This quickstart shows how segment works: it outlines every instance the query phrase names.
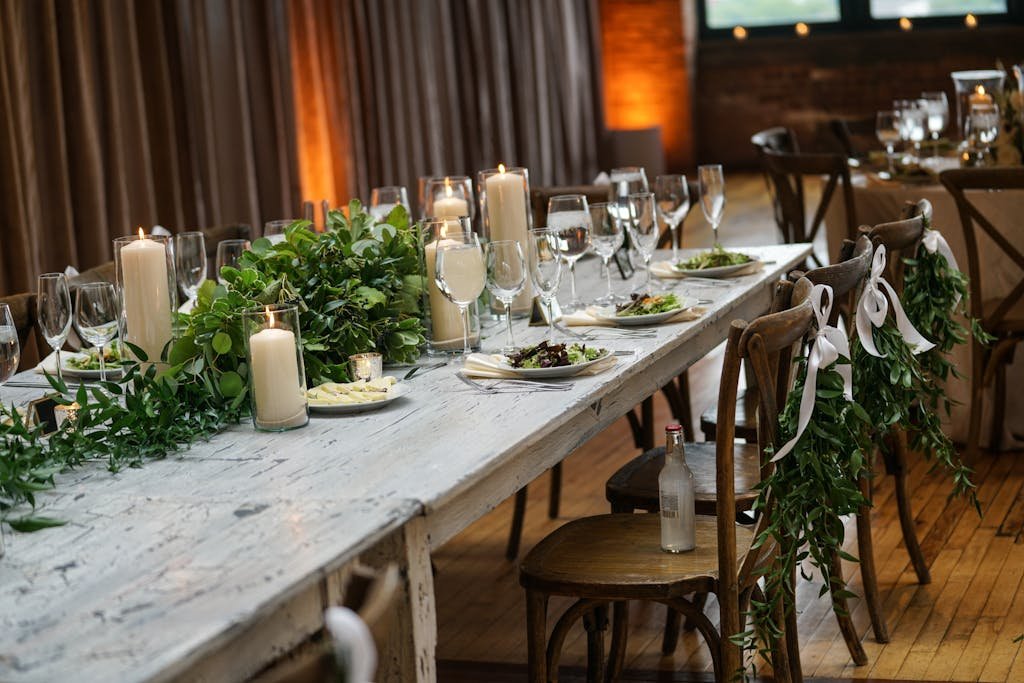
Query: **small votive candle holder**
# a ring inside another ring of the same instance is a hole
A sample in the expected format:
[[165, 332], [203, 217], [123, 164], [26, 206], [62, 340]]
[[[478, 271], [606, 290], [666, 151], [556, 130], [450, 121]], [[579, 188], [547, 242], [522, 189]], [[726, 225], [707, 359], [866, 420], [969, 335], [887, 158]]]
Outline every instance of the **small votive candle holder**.
[[246, 343], [250, 400], [253, 424], [256, 430], [278, 432], [298, 428], [309, 423], [298, 308], [293, 305], [279, 304], [243, 311], [243, 332]]
[[372, 352], [349, 355], [350, 370], [353, 380], [363, 380], [369, 382], [380, 378], [383, 374], [383, 358], [381, 354]]

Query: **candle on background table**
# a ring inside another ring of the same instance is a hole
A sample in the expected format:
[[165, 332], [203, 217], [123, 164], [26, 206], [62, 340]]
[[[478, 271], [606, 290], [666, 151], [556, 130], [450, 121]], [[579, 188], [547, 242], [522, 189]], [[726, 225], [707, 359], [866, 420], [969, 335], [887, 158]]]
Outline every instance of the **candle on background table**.
[[969, 105], [982, 104], [989, 104], [993, 103], [993, 98], [991, 94], [987, 93], [983, 85], [978, 85], [969, 97]]
[[[522, 245], [528, 244], [528, 238], [527, 189], [524, 176], [514, 172], [507, 172], [504, 164], [499, 164], [497, 173], [485, 178], [484, 185], [486, 196], [485, 206], [487, 213], [486, 221], [489, 227], [489, 241], [507, 240], [517, 241]], [[528, 279], [522, 292], [514, 299], [511, 308], [514, 312], [530, 312], [533, 296], [531, 283]]]
[[249, 336], [250, 370], [255, 408], [254, 419], [259, 427], [271, 429], [283, 429], [304, 425], [308, 420], [305, 387], [300, 386], [297, 361], [296, 338], [294, 332], [276, 326], [274, 312], [267, 309], [268, 327]]
[[456, 218], [469, 215], [469, 206], [466, 198], [455, 196], [450, 179], [445, 177], [445, 196], [440, 198], [433, 198], [433, 217], [445, 218], [447, 217]]
[[167, 265], [167, 254], [165, 245], [147, 237], [140, 228], [139, 239], [121, 247], [120, 254], [122, 273], [122, 291], [126, 330], [126, 340], [145, 351], [150, 361], [158, 361], [164, 347], [172, 337], [172, 318]]
[[457, 305], [448, 300], [438, 287], [436, 283], [436, 261], [437, 249], [447, 246], [460, 244], [459, 242], [445, 238], [443, 234], [434, 241], [426, 244], [424, 248], [426, 264], [426, 272], [432, 330], [432, 339], [435, 346], [446, 348], [450, 345], [452, 349], [457, 348], [461, 350], [463, 327], [462, 319]]

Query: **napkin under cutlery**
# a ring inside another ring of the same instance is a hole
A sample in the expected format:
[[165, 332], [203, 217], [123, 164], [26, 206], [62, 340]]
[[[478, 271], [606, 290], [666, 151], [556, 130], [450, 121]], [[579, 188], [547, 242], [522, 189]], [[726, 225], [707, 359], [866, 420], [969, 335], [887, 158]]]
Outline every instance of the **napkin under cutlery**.
[[[518, 373], [508, 370], [503, 356], [490, 354], [472, 353], [466, 360], [462, 371], [465, 376], [498, 379], [510, 379], [523, 378]], [[582, 376], [598, 374], [616, 365], [617, 358], [611, 353], [607, 358], [601, 360], [587, 367], [574, 376]]]

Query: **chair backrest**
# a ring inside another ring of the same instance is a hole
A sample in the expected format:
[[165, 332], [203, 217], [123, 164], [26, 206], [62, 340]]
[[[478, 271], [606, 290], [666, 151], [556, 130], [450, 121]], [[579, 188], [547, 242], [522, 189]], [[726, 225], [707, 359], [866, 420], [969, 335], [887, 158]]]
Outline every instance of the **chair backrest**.
[[233, 239], [252, 239], [252, 230], [250, 224], [232, 224], [202, 228], [201, 231], [204, 235], [204, 241], [208, 259], [214, 259], [216, 255], [218, 243], [224, 240]]
[[867, 151], [876, 141], [874, 117], [862, 117], [858, 118], [837, 118], [829, 120], [829, 129], [835, 138], [842, 153], [849, 158], [857, 158], [865, 156]]
[[[1000, 323], [1013, 308], [1019, 304], [1024, 296], [1024, 247], [1019, 224], [996, 226], [992, 221], [965, 192], [971, 190], [1024, 190], [1024, 168], [1004, 168], [955, 169], [940, 173], [940, 180], [952, 195], [958, 208], [967, 248], [970, 288], [971, 315], [981, 321], [982, 326], [989, 329]], [[1001, 253], [1021, 271], [1016, 284], [1008, 291], [988, 291], [987, 296], [991, 299], [999, 296], [1000, 302], [995, 308], [986, 312], [980, 264], [979, 231], [997, 245]]]
[[0, 303], [6, 303], [10, 308], [19, 343], [21, 355], [19, 366], [19, 371], [35, 365], [42, 356], [44, 351], [42, 347], [43, 339], [36, 329], [37, 316], [36, 297], [35, 293], [26, 293], [0, 297]]
[[552, 197], [560, 195], [584, 195], [589, 203], [608, 202], [609, 187], [605, 185], [577, 185], [575, 186], [559, 186], [537, 187], [531, 188], [530, 197], [533, 223], [534, 227], [547, 226], [547, 212], [548, 202]]
[[73, 277], [69, 278], [69, 289], [76, 290], [80, 285], [89, 283], [102, 282], [116, 283], [116, 265], [114, 261], [110, 261], [82, 272]]
[[832, 326], [837, 325], [841, 310], [853, 311], [853, 302], [858, 295], [862, 285], [871, 268], [873, 248], [867, 235], [861, 235], [856, 242], [845, 241], [844, 246], [840, 251], [839, 261], [833, 264], [802, 272], [797, 271], [790, 274], [790, 279], [795, 282], [801, 277], [805, 277], [813, 284], [824, 284], [832, 287], [834, 300], [828, 322]]
[[892, 284], [898, 295], [902, 295], [904, 270], [903, 257], [912, 257], [916, 254], [917, 246], [924, 235], [925, 217], [924, 212], [919, 212], [912, 217], [877, 225], [871, 228], [861, 227], [861, 231], [866, 234], [874, 246], [883, 245], [886, 250], [886, 262], [884, 277]]
[[799, 153], [799, 147], [797, 137], [791, 129], [779, 126], [763, 130], [756, 133], [751, 137], [751, 142], [760, 154], [769, 151], [779, 153]]

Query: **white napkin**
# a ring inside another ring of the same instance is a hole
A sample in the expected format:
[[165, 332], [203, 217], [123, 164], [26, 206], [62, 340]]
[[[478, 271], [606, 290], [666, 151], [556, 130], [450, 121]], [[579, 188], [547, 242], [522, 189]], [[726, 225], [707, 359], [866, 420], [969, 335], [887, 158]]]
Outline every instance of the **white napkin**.
[[347, 675], [347, 683], [372, 683], [375, 677], [377, 662], [377, 653], [371, 632], [363, 620], [351, 609], [344, 607], [330, 607], [325, 613], [325, 624], [332, 638], [335, 657], [339, 662], [343, 662]]
[[72, 278], [77, 276], [81, 273], [73, 265], [69, 265], [64, 269], [64, 273], [67, 278]]
[[[467, 358], [462, 371], [467, 377], [474, 377], [498, 379], [510, 379], [521, 378], [518, 374], [507, 369], [504, 357], [500, 355], [474, 353]], [[618, 359], [613, 354], [579, 372], [577, 376], [598, 374], [614, 366]]]
[[[663, 279], [682, 279], [690, 276], [682, 273], [673, 267], [672, 263], [668, 261], [659, 261], [657, 262], [652, 262], [650, 268], [653, 276]], [[726, 279], [756, 273], [763, 269], [764, 265], [763, 261], [757, 260], [749, 263], [746, 267], [735, 272], [723, 278], [715, 278], [718, 279]]]
[[[563, 315], [560, 322], [569, 326], [600, 326], [617, 327], [614, 323], [594, 315], [597, 309], [589, 307], [585, 310]], [[702, 315], [706, 309], [698, 306], [692, 306], [680, 312], [676, 315], [660, 324], [667, 324], [692, 321]]]
[[598, 186], [609, 186], [611, 183], [610, 177], [607, 173], [602, 171], [593, 180], [592, 184]]
[[150, 235], [163, 236], [171, 236], [171, 232], [162, 226], [160, 225], [154, 225], [151, 231]]

